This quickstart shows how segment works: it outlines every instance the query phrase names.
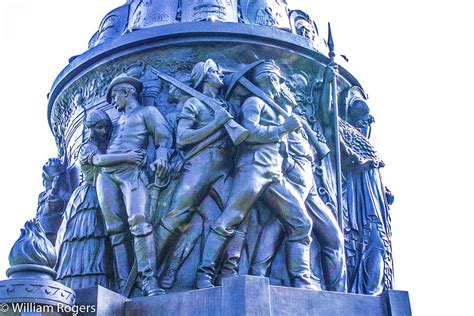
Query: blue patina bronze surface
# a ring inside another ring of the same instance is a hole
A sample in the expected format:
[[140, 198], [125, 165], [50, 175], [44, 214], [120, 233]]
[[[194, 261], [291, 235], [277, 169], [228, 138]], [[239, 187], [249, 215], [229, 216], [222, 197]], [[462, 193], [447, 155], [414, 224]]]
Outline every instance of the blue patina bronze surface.
[[[390, 315], [392, 297], [395, 305], [399, 294], [392, 292], [393, 282], [390, 212], [393, 196], [381, 180], [382, 160], [370, 140], [372, 116], [367, 95], [359, 82], [340, 62], [330, 28], [328, 40], [321, 38], [316, 21], [301, 10], [290, 10], [286, 0], [130, 0], [106, 15], [91, 39], [86, 52], [70, 58], [70, 62], [56, 78], [49, 93], [48, 120], [58, 148], [58, 157], [49, 160], [43, 171], [45, 191], [41, 193], [36, 217], [46, 241], [57, 248], [58, 264], [44, 263], [57, 271], [57, 280], [82, 294], [84, 299], [105, 295], [118, 302], [108, 313], [130, 298], [129, 310], [150, 312], [154, 306], [151, 300], [141, 307], [132, 298], [208, 288], [200, 297], [205, 302], [213, 298], [238, 305], [224, 288], [232, 285], [245, 301], [248, 314], [261, 308], [264, 314], [271, 314], [273, 309], [295, 313], [298, 305], [284, 304], [284, 296], [293, 297], [314, 313], [315, 302], [324, 300], [313, 291], [341, 292], [330, 299], [345, 301], [325, 312], [338, 315], [345, 308], [353, 308], [352, 316], [365, 304], [376, 315]], [[378, 298], [347, 298], [344, 293], [367, 294]], [[267, 280], [273, 285], [300, 288], [302, 292], [264, 285]], [[164, 313], [176, 303], [177, 294], [170, 294], [170, 306], [161, 308]], [[100, 286], [120, 294], [111, 294], [100, 288], [86, 290], [91, 286]], [[209, 289], [224, 284], [223, 293]], [[407, 300], [399, 305], [409, 311]], [[261, 290], [269, 295], [250, 295]], [[219, 304], [215, 313], [223, 313]], [[167, 300], [159, 298], [157, 306]]]

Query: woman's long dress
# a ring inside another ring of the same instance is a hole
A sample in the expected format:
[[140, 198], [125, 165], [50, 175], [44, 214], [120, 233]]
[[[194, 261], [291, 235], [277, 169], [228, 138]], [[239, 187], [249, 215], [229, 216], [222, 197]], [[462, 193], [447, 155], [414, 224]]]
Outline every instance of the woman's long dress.
[[83, 145], [80, 154], [80, 163], [83, 174], [83, 183], [73, 193], [65, 211], [61, 236], [62, 242], [59, 249], [58, 262], [56, 268], [58, 275], [57, 280], [67, 286], [74, 289], [97, 285], [109, 288], [111, 281], [112, 266], [109, 262], [111, 252], [100, 207], [94, 182], [99, 167], [92, 165], [92, 157], [99, 152], [97, 145], [92, 142], [88, 142]]

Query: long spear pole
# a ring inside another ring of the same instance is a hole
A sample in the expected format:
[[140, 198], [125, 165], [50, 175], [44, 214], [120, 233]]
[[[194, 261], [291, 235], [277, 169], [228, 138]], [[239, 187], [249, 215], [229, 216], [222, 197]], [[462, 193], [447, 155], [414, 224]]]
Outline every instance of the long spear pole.
[[[342, 178], [341, 155], [340, 147], [339, 128], [339, 111], [338, 106], [337, 83], [337, 76], [334, 76], [331, 85], [332, 100], [334, 137], [335, 152], [336, 166], [336, 187], [337, 199], [336, 203], [338, 222], [339, 226], [342, 231], [343, 228], [343, 218], [342, 195]], [[328, 23], [328, 41], [330, 64], [335, 65], [334, 60], [335, 59], [334, 44], [330, 23]]]

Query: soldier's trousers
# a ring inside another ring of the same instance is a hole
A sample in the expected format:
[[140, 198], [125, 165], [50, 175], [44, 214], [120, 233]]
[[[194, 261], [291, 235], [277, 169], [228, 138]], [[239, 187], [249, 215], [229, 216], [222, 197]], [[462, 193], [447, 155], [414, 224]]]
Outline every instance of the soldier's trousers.
[[310, 277], [309, 256], [311, 221], [306, 212], [304, 204], [297, 191], [283, 178], [277, 179], [278, 175], [273, 172], [275, 166], [265, 166], [254, 163], [239, 166], [226, 206], [222, 214], [211, 226], [211, 232], [206, 240], [200, 264], [198, 268], [196, 283], [197, 288], [209, 287], [215, 276], [218, 261], [229, 238], [234, 235], [236, 229], [243, 221], [256, 201], [261, 198], [275, 214], [283, 225], [287, 238], [287, 251], [288, 273], [293, 286], [297, 287], [312, 288]]
[[114, 252], [114, 259], [116, 268], [117, 280], [119, 287], [123, 287], [130, 269], [130, 257], [128, 231], [133, 235], [133, 248], [137, 264], [137, 269], [142, 278], [143, 286], [150, 282], [153, 282], [156, 276], [156, 255], [154, 246], [153, 229], [149, 216], [149, 193], [146, 185], [147, 180], [141, 169], [128, 166], [103, 168], [97, 179], [97, 186], [98, 196], [106, 227]]
[[256, 164], [249, 164], [239, 167], [225, 208], [221, 216], [215, 221], [211, 227], [213, 231], [222, 236], [228, 237], [233, 235], [234, 231], [245, 218], [253, 205], [260, 198], [266, 203], [283, 225], [287, 238], [287, 242], [299, 242], [310, 245], [311, 220], [307, 213], [302, 199], [297, 191], [284, 178], [276, 179], [274, 174], [269, 173], [266, 167]]
[[99, 173], [97, 180], [97, 186], [98, 196], [106, 225], [107, 231], [110, 235], [126, 232], [128, 228], [143, 223], [150, 223], [150, 219], [148, 218], [149, 194], [146, 184], [147, 181], [142, 171], [137, 168], [130, 167], [121, 169], [110, 167]]
[[[313, 232], [321, 247], [321, 260], [323, 271], [326, 290], [345, 292], [347, 288], [346, 281], [346, 272], [344, 252], [344, 245], [342, 233], [339, 228], [335, 217], [329, 207], [325, 205], [316, 191], [310, 162], [306, 160], [295, 160], [294, 166], [285, 175], [289, 182], [298, 192], [298, 193], [305, 201], [307, 211], [313, 222]], [[262, 276], [267, 276], [272, 262], [285, 237], [283, 228], [275, 217], [261, 229], [251, 265], [250, 274]]]
[[173, 233], [177, 231], [182, 234], [186, 228], [185, 226], [189, 223], [196, 212], [196, 207], [198, 207], [208, 194], [210, 190], [218, 181], [222, 181], [230, 172], [232, 161], [232, 157], [225, 148], [206, 148], [201, 152], [190, 160], [185, 164], [183, 173], [181, 175], [172, 200], [169, 212], [161, 219], [161, 225]]
[[[169, 212], [163, 216], [156, 231], [156, 244], [158, 260], [160, 266], [170, 250], [172, 256], [176, 255], [172, 248], [174, 242], [178, 240], [177, 247], [183, 246], [189, 248], [193, 248], [188, 245], [182, 245], [188, 241], [184, 240], [187, 230], [193, 233], [194, 237], [190, 241], [193, 246], [200, 235], [201, 227], [197, 229], [189, 229], [189, 224], [196, 225], [191, 221], [197, 212], [198, 208], [206, 197], [210, 194], [211, 188], [216, 193], [213, 197], [217, 205], [223, 205], [225, 201], [225, 196], [228, 192], [228, 176], [231, 170], [232, 162], [231, 150], [224, 148], [211, 147], [203, 150], [198, 154], [186, 162], [173, 196]], [[203, 210], [202, 215], [215, 215], [214, 209]], [[181, 256], [184, 260], [187, 254]], [[182, 263], [174, 262], [178, 266]], [[172, 260], [177, 258], [169, 258]], [[219, 208], [219, 215], [221, 211]]]

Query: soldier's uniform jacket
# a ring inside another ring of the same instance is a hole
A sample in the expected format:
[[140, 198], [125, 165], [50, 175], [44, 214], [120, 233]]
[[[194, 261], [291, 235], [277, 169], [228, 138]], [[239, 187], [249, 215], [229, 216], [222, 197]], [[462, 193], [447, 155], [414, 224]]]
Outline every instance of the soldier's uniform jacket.
[[161, 114], [156, 108], [149, 106], [140, 106], [132, 112], [124, 114], [120, 117], [115, 128], [108, 148], [106, 153], [121, 153], [132, 150], [147, 148], [148, 136], [152, 136], [156, 147], [165, 150], [169, 150], [172, 145], [171, 132], [166, 121]]
[[[214, 119], [214, 114], [211, 109], [196, 98], [192, 97], [186, 101], [181, 112], [178, 116], [178, 121], [182, 119], [186, 119], [192, 121], [194, 129], [199, 129], [210, 124]], [[226, 132], [223, 132], [223, 136], [212, 144], [206, 147], [213, 148], [230, 148], [233, 146], [231, 140], [228, 136]], [[200, 145], [198, 144], [192, 144], [182, 149], [185, 151], [189, 151], [193, 147]], [[179, 128], [178, 126], [177, 136], [179, 139]], [[231, 114], [232, 113], [231, 109], [227, 109]], [[222, 126], [220, 130], [225, 130]]]
[[288, 151], [289, 155], [294, 159], [303, 159], [313, 163], [314, 159], [314, 155], [306, 135], [303, 130], [297, 132], [293, 132], [288, 135]]
[[282, 116], [278, 115], [271, 107], [258, 97], [251, 97], [246, 99], [242, 107], [241, 123], [249, 132], [249, 136], [240, 149], [238, 160], [237, 167], [249, 164], [255, 164], [267, 167], [273, 172], [277, 173], [281, 173], [283, 160], [287, 155], [287, 136], [280, 137], [281, 127], [280, 127], [284, 120]]

